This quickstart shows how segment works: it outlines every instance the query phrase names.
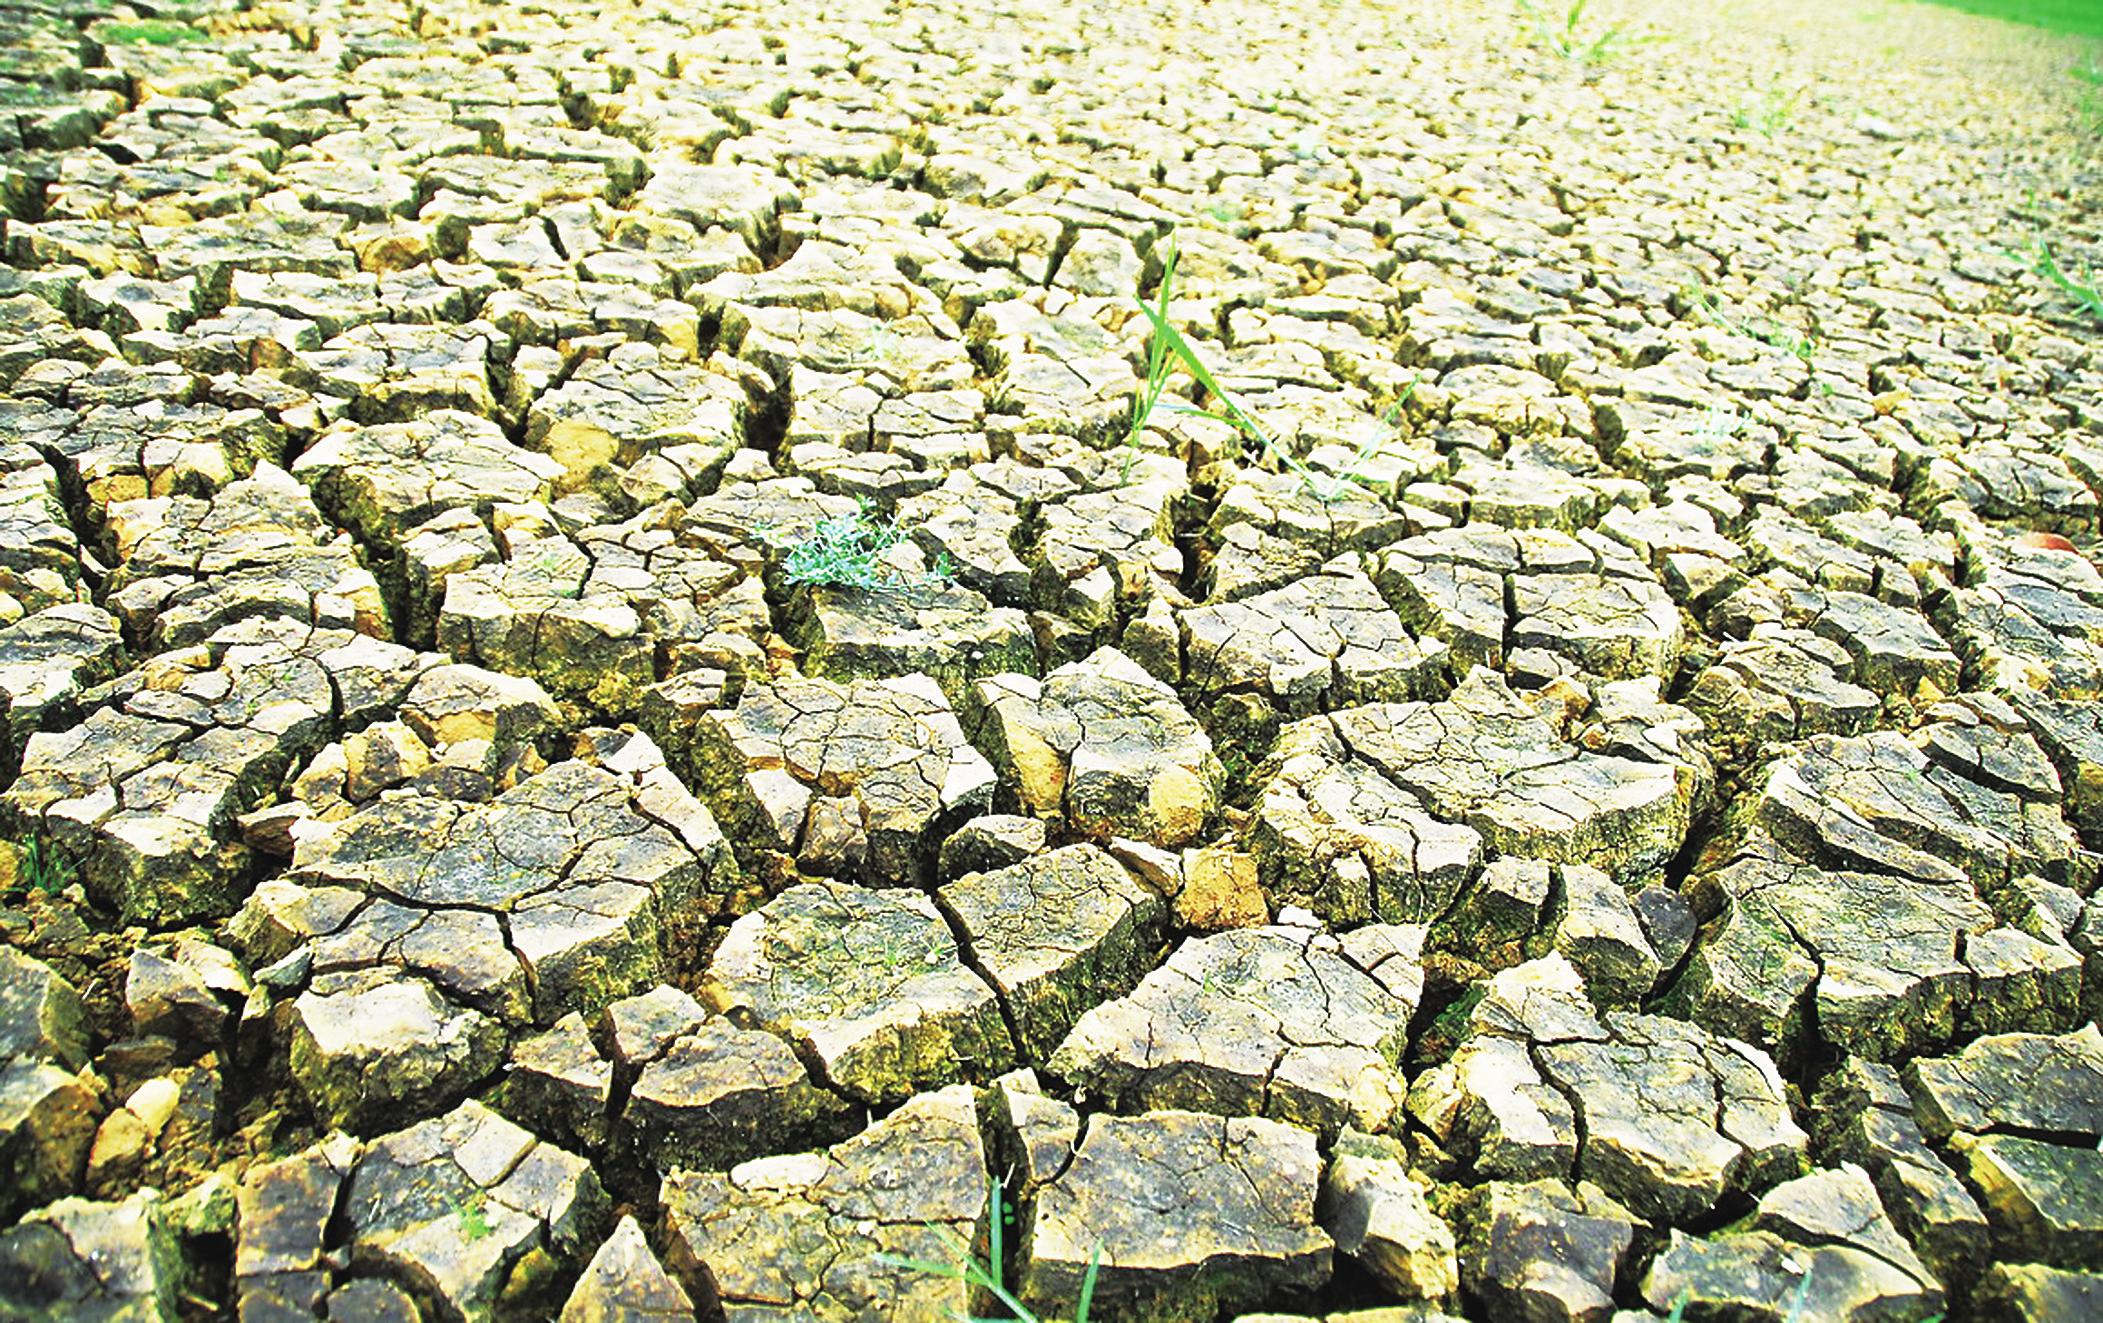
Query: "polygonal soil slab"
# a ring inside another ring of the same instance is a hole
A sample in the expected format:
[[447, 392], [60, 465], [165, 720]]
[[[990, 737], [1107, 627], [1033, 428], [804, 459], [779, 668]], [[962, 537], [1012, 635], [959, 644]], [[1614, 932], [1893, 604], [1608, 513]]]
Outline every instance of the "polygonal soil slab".
[[1745, 1229], [1703, 1240], [1676, 1233], [1646, 1274], [1642, 1289], [1649, 1303], [1664, 1309], [1681, 1300], [1710, 1311], [1766, 1311], [1776, 1299], [1801, 1303], [1802, 1316], [1846, 1321], [1926, 1317], [1944, 1306], [1944, 1291], [1886, 1215], [1876, 1189], [1863, 1169], [1851, 1165], [1806, 1175], [1767, 1192]]
[[1087, 1008], [1129, 991], [1152, 966], [1166, 905], [1103, 849], [1083, 844], [1053, 850], [1001, 869], [969, 874], [940, 888], [936, 897], [968, 939], [973, 965], [1000, 994], [1025, 1056], [1040, 1060], [1049, 1054]]
[[967, 740], [942, 690], [925, 675], [844, 683], [795, 677], [748, 685], [735, 710], [705, 712], [693, 730], [687, 772], [724, 820], [748, 865], [767, 877], [787, 877], [798, 870], [882, 882], [914, 882], [928, 870], [940, 830], [992, 806], [995, 770]]
[[[0, 443], [0, 619], [14, 622], [27, 613], [80, 601], [83, 596], [81, 550], [64, 507], [56, 471], [31, 446], [17, 442]], [[15, 421], [0, 403], [0, 432]]]
[[700, 989], [701, 1000], [720, 1012], [780, 1034], [810, 1060], [822, 1083], [866, 1102], [894, 1101], [966, 1077], [991, 1077], [1013, 1064], [1014, 1048], [993, 988], [963, 964], [955, 938], [932, 901], [918, 892], [867, 889], [836, 881], [795, 885], [733, 924], [711, 961]]
[[95, 509], [123, 500], [183, 494], [203, 496], [247, 474], [260, 462], [282, 463], [286, 453], [285, 431], [258, 409], [225, 409], [214, 404], [156, 403], [148, 408], [99, 403], [80, 412], [35, 406], [16, 413], [0, 411], [12, 438], [28, 442], [54, 459], [61, 473], [75, 479]]
[[1614, 1307], [1615, 1289], [1642, 1223], [1590, 1183], [1574, 1189], [1557, 1180], [1523, 1182], [1490, 1181], [1471, 1187], [1452, 1210], [1459, 1234], [1461, 1281], [1496, 1317], [1523, 1317], [1530, 1310], [1545, 1318], [1571, 1320], [1606, 1316]]
[[1967, 695], [1932, 709], [1932, 720], [1909, 735], [1889, 730], [1848, 738], [1817, 736], [1762, 769], [1735, 815], [1745, 829], [1770, 837], [1794, 857], [1825, 867], [1890, 875], [1950, 887], [1973, 886], [1993, 896], [2027, 873], [2062, 884], [2074, 879], [2076, 836], [2059, 812], [2060, 788], [2056, 770], [2013, 710], [1991, 694]]
[[979, 682], [974, 695], [981, 710], [974, 732], [1009, 777], [1023, 813], [1063, 819], [1082, 835], [1133, 837], [1165, 846], [1182, 846], [1202, 833], [1217, 809], [1224, 773], [1204, 731], [1180, 704], [1174, 691], [1113, 648], [1101, 648], [1085, 660], [1055, 669], [1040, 682], [1028, 676], [1006, 675]]
[[953, 702], [964, 703], [974, 680], [1005, 673], [1034, 673], [1038, 667], [1035, 641], [1026, 615], [1013, 607], [992, 607], [985, 597], [961, 584], [910, 580], [920, 570], [906, 570], [907, 581], [874, 589], [824, 585], [810, 590], [794, 602], [784, 632], [804, 651], [803, 666], [811, 674], [844, 683], [919, 674], [933, 678]]
[[0, 753], [8, 767], [16, 765], [25, 742], [53, 716], [70, 710], [90, 685], [111, 677], [119, 666], [124, 647], [116, 618], [95, 606], [69, 603], [50, 607], [0, 628], [0, 711], [5, 712], [5, 734]]
[[309, 483], [320, 506], [371, 546], [395, 548], [410, 529], [441, 513], [464, 507], [484, 516], [497, 503], [548, 500], [564, 469], [546, 456], [514, 446], [497, 425], [473, 414], [440, 408], [408, 422], [368, 427], [345, 426], [325, 434], [293, 461], [291, 472]]
[[[558, 387], [540, 396], [526, 413], [525, 444], [555, 459], [567, 471], [562, 486], [573, 491], [601, 481], [612, 469], [629, 478], [637, 464], [667, 451], [677, 451], [681, 461], [665, 472], [681, 475], [670, 493], [685, 496], [686, 475], [719, 472], [725, 460], [743, 442], [747, 404], [742, 386], [725, 376], [676, 362], [615, 362], [602, 360], [586, 364]], [[642, 476], [644, 482], [664, 486], [655, 467]]]
[[1750, 640], [1725, 642], [1718, 660], [1697, 676], [1685, 702], [1707, 724], [1713, 740], [1726, 751], [1753, 755], [1764, 743], [1796, 740], [1819, 734], [1855, 735], [1867, 729], [1880, 709], [1879, 694], [1843, 679], [1850, 665], [1845, 649], [1807, 630], [1768, 628]]
[[361, 563], [355, 547], [325, 522], [304, 487], [275, 465], [264, 463], [250, 476], [208, 497], [165, 497], [113, 503], [106, 512], [106, 526], [121, 564], [109, 579], [107, 602], [126, 619], [132, 635], [156, 650], [193, 643], [242, 618], [275, 615], [386, 638], [389, 634], [387, 613], [376, 578]]
[[726, 1172], [674, 1172], [663, 1186], [669, 1266], [705, 1280], [732, 1318], [799, 1318], [834, 1323], [876, 1317], [931, 1323], [968, 1308], [968, 1290], [958, 1281], [889, 1263], [881, 1255], [947, 1263], [956, 1240], [972, 1244], [987, 1213], [986, 1163], [972, 1091], [960, 1085], [915, 1096], [855, 1137], [822, 1152], [756, 1159]]
[[1029, 1210], [1021, 1247], [1021, 1295], [1039, 1308], [1071, 1308], [1092, 1260], [1096, 1260], [1096, 1300], [1137, 1317], [1209, 1317], [1253, 1303], [1275, 1290], [1317, 1288], [1330, 1276], [1333, 1244], [1313, 1220], [1321, 1164], [1313, 1132], [1270, 1120], [1162, 1110], [1131, 1117], [1092, 1117], [1074, 1148], [1070, 1166], [1038, 1190]]
[[400, 700], [417, 674], [442, 660], [345, 631], [319, 631], [279, 620], [230, 626], [202, 645], [157, 657], [100, 693], [115, 705], [99, 707], [72, 730], [34, 734], [23, 748], [21, 774], [0, 803], [19, 839], [39, 830], [75, 861], [91, 896], [137, 922], [164, 923], [232, 913], [245, 887], [248, 848], [234, 833], [234, 817], [273, 795], [286, 770], [326, 741], [338, 720], [359, 721]]
[[2092, 1024], [2058, 1036], [2025, 1033], [1994, 1035], [1978, 1039], [1952, 1056], [1917, 1060], [1903, 1072], [1925, 1135], [1938, 1143], [1957, 1133], [2052, 1133], [2080, 1141], [2103, 1140], [2103, 1034]]
[[444, 598], [436, 623], [437, 644], [458, 658], [539, 680], [555, 694], [609, 718], [635, 715], [645, 689], [664, 675], [708, 666], [739, 671], [755, 669], [772, 625], [761, 578], [664, 524], [676, 505], [618, 524], [582, 528], [573, 540], [554, 533], [511, 541], [505, 561], [454, 572], [444, 579]]
[[471, 1100], [452, 1112], [373, 1141], [349, 1177], [342, 1204], [350, 1262], [364, 1273], [392, 1278], [447, 1310], [467, 1317], [487, 1316], [518, 1274], [527, 1285], [545, 1266], [534, 1259], [579, 1265], [609, 1219], [605, 1194], [586, 1160], [543, 1141]]
[[1264, 696], [1292, 717], [1358, 703], [1423, 696], [1444, 687], [1445, 649], [1436, 642], [1422, 643], [1409, 632], [1350, 555], [1327, 563], [1321, 571], [1274, 590], [1181, 612], [1184, 684], [1205, 697], [1242, 690]]
[[158, 1320], [174, 1318], [185, 1264], [160, 1193], [149, 1188], [115, 1203], [65, 1197], [37, 1210], [0, 1234], [0, 1311], [19, 1318], [81, 1318]]
[[1826, 1078], [1813, 1102], [1812, 1118], [1821, 1155], [1827, 1160], [1859, 1164], [1869, 1175], [1897, 1227], [1943, 1282], [1955, 1284], [1975, 1277], [1989, 1253], [1989, 1231], [1985, 1214], [1952, 1167], [1929, 1148], [1899, 1073], [1887, 1065], [1852, 1058]]
[[297, 959], [288, 1016], [294, 1076], [314, 1107], [337, 1123], [362, 1129], [454, 1096], [501, 1061], [505, 1026], [546, 1025], [573, 1011], [588, 1012], [661, 979], [672, 934], [690, 934], [737, 899], [737, 874], [713, 818], [677, 784], [644, 736], [605, 739], [589, 756], [557, 763], [489, 799], [453, 799], [438, 795], [384, 797], [320, 827], [296, 833], [292, 872], [257, 897], [239, 926], [256, 956]]
[[1335, 937], [1311, 928], [1271, 927], [1243, 929], [1188, 940], [1130, 994], [1084, 1013], [1048, 1063], [1051, 1071], [1122, 1108], [1175, 1107], [1234, 1115], [1262, 1115], [1333, 1134], [1347, 1123], [1372, 1131], [1389, 1123], [1406, 1091], [1399, 1063], [1422, 986], [1421, 928], [1372, 925]]
[[1150, 471], [1128, 486], [1077, 494], [1043, 508], [1044, 527], [1031, 566], [1033, 603], [1064, 618], [1082, 630], [1098, 634], [1114, 625], [1124, 612], [1136, 609], [1155, 597], [1173, 594], [1182, 558], [1174, 543], [1170, 503], [1181, 494], [1180, 486], [1157, 480]]
[[695, 1310], [687, 1291], [662, 1267], [633, 1215], [623, 1216], [613, 1233], [594, 1254], [563, 1307], [561, 1323], [676, 1323], [694, 1317]]
[[1936, 621], [1967, 663], [1977, 668], [1981, 686], [2008, 694], [2043, 693], [2060, 700], [2103, 698], [2103, 644], [2097, 637], [2103, 626], [2103, 573], [2077, 551], [2038, 547], [1971, 525], [1959, 526], [1965, 568], [1959, 586], [1937, 605]]
[[2064, 1269], [2090, 1269], [2103, 1249], [2103, 1161], [2095, 1145], [2103, 1136], [2103, 1039], [2092, 1022], [2071, 1033], [2055, 1036], [2025, 1033], [1984, 1036], [1951, 1057], [1918, 1059], [1906, 1068], [1903, 1080], [1928, 1141], [1945, 1147], [1986, 1210], [1996, 1257], [2028, 1259]]
[[613, 1003], [590, 1021], [575, 1013], [514, 1048], [499, 1104], [505, 1112], [594, 1153], [610, 1154], [616, 1189], [647, 1188], [656, 1174], [678, 1167], [722, 1168], [763, 1153], [799, 1148], [836, 1130], [846, 1110], [842, 1100], [815, 1087], [791, 1047], [778, 1036], [711, 1015], [692, 997], [665, 984]]
[[1685, 635], [1679, 612], [1650, 568], [1621, 545], [1589, 529], [1576, 537], [1544, 528], [1500, 529], [1472, 525], [1431, 533], [1397, 543], [1380, 552], [1377, 581], [1395, 602], [1405, 624], [1449, 645], [1460, 664], [1502, 665], [1508, 649], [1535, 648], [1559, 655], [1578, 671], [1611, 680], [1653, 675], [1669, 679], [1677, 669]]
[[2056, 1027], [2075, 1015], [2081, 959], [2071, 948], [2007, 926], [1966, 882], [1810, 865], [1770, 843], [1749, 845], [1726, 865], [1696, 878], [1689, 893], [1715, 920], [1698, 945], [1676, 993], [1702, 1022], [1791, 1054], [1811, 1036], [1873, 1059], [1893, 1059], [1946, 1041], [1962, 1029], [2017, 1026]]
[[1341, 747], [1346, 756], [1421, 799], [1436, 818], [1472, 827], [1499, 854], [1595, 865], [1624, 876], [1659, 866], [1679, 851], [1690, 820], [1698, 779], [1693, 768], [1591, 753], [1565, 741], [1536, 711], [1516, 698], [1498, 674], [1478, 668], [1443, 702], [1384, 703], [1346, 709], [1281, 732], [1280, 749]]
[[492, 385], [491, 363], [509, 342], [491, 323], [479, 321], [459, 324], [368, 323], [341, 333], [314, 349], [295, 352], [287, 379], [304, 388], [349, 399], [349, 416], [367, 424], [409, 424], [433, 412], [456, 410], [484, 417], [497, 417], [499, 409]]
[[1640, 1216], [1677, 1222], [1703, 1217], [1733, 1192], [1755, 1191], [1797, 1172], [1808, 1140], [1795, 1124], [1772, 1060], [1757, 1049], [1665, 1017], [1614, 1012], [1600, 1019], [1586, 999], [1582, 980], [1563, 956], [1553, 955], [1497, 974], [1469, 1015], [1470, 1033], [1450, 1060], [1419, 1077], [1410, 1092], [1409, 1111], [1474, 1175], [1495, 1179], [1590, 1179]]
[[1428, 923], [1444, 915], [1483, 861], [1483, 837], [1473, 827], [1435, 819], [1419, 796], [1391, 781], [1366, 762], [1352, 760], [1330, 723], [1315, 721], [1289, 727], [1256, 777], [1263, 789], [1248, 835], [1271, 902], [1305, 905], [1331, 925], [1348, 926], [1366, 922]]

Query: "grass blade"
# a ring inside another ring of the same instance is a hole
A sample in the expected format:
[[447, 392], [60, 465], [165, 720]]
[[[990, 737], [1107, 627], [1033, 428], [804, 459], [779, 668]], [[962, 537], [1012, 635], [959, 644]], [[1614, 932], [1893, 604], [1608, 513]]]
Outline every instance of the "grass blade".
[[1074, 1323], [1087, 1323], [1097, 1283], [1101, 1252], [1101, 1248], [1099, 1244], [1093, 1252], [1079, 1291]]
[[1001, 1289], [1004, 1266], [1002, 1223], [1002, 1189], [998, 1178], [989, 1181], [990, 1200], [989, 1243], [987, 1271], [996, 1292]]

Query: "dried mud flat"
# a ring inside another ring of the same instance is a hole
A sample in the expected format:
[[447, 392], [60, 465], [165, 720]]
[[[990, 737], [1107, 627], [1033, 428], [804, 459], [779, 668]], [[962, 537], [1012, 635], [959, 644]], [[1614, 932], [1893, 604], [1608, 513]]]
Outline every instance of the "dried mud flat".
[[[1095, 1319], [2037, 1319], [2103, 1318], [2103, 904], [2088, 836], [2103, 833], [2103, 355], [2094, 326], [2022, 260], [2033, 235], [2092, 252], [2099, 174], [2056, 40], [1909, 5], [1634, 6], [1601, 60], [1559, 56], [1503, 5], [1116, 5], [210, 4], [132, 9], [0, 2], [0, 811], [0, 1316], [12, 1318], [924, 1320], [994, 1304], [899, 1257], [953, 1263], [971, 1241], [1033, 1310], [1069, 1314], [1095, 1260]], [[1135, 452], [1124, 446], [1171, 234], [1179, 260], [1166, 314], [1296, 465], [1193, 412], [1156, 411]], [[794, 583], [794, 548], [864, 512], [903, 531], [869, 588]]]

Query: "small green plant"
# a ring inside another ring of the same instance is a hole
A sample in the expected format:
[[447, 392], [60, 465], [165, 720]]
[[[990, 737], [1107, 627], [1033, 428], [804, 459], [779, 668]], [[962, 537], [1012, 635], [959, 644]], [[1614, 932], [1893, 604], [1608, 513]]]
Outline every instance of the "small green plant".
[[[958, 1257], [959, 1263], [941, 1264], [883, 1253], [875, 1257], [886, 1266], [916, 1271], [964, 1282], [985, 1293], [1010, 1312], [1008, 1318], [1017, 1323], [1056, 1323], [1041, 1319], [1018, 1299], [1004, 1284], [1004, 1224], [1012, 1216], [998, 1176], [989, 1181], [992, 1215], [988, 1220], [988, 1248], [984, 1263], [973, 1257], [971, 1247], [944, 1227], [930, 1227]], [[1092, 1255], [1080, 1285], [1072, 1323], [1088, 1323], [1100, 1265], [1100, 1246]], [[964, 1323], [1002, 1323], [998, 1320], [964, 1319]]]
[[567, 581], [567, 573], [577, 568], [567, 546], [557, 546], [540, 552], [524, 565], [532, 578], [547, 580], [547, 591], [552, 596], [570, 599], [579, 598], [582, 584], [575, 580]]
[[2076, 280], [2062, 268], [2047, 241], [2040, 237], [2033, 239], [2033, 248], [2027, 262], [2031, 269], [2099, 321], [2103, 323], [2103, 290], [2099, 288], [2092, 265], [2084, 263], [2082, 280]]
[[816, 586], [842, 586], [872, 591], [946, 585], [953, 577], [953, 567], [946, 555], [937, 556], [929, 571], [917, 577], [883, 563], [883, 554], [908, 539], [907, 531], [893, 520], [880, 520], [866, 500], [855, 513], [832, 516], [819, 520], [808, 535], [796, 541], [763, 532], [770, 544], [786, 551], [783, 574], [790, 584]]
[[1457, 1041], [1466, 1034], [1471, 1015], [1486, 993], [1482, 984], [1473, 984], [1463, 994], [1439, 1012], [1433, 1019], [1432, 1027], [1436, 1034], [1450, 1041]]
[[1740, 435], [1751, 422], [1745, 415], [1724, 405], [1717, 404], [1709, 406], [1695, 426], [1695, 436], [1718, 443]]
[[1741, 100], [1730, 117], [1731, 124], [1740, 130], [1756, 131], [1771, 139], [1786, 125], [1793, 114], [1801, 95], [1801, 89], [1783, 87], [1771, 82], [1756, 96]]
[[902, 348], [903, 338], [895, 328], [887, 323], [879, 323], [864, 334], [859, 345], [859, 359], [865, 365], [881, 367], [889, 363]]
[[186, 24], [164, 21], [147, 20], [134, 22], [110, 23], [98, 29], [94, 35], [106, 45], [148, 45], [162, 47], [199, 43], [207, 40], [206, 34]]
[[2077, 108], [2089, 131], [2103, 138], [2103, 64], [2096, 55], [2091, 55], [2085, 64], [2073, 66], [2069, 71], [2075, 79], [2084, 85], [2077, 95]]
[[1530, 27], [1533, 43], [1563, 59], [1586, 65], [1601, 64], [1623, 50], [1644, 44], [1655, 39], [1648, 35], [1628, 35], [1623, 23], [1612, 23], [1595, 33], [1582, 31], [1589, 0], [1572, 0], [1560, 16], [1530, 0], [1518, 0], [1519, 11]]
[[18, 849], [15, 881], [5, 894], [25, 896], [38, 894], [55, 895], [74, 883], [76, 871], [72, 862], [59, 854], [46, 839], [33, 836]]
[[481, 1188], [475, 1188], [464, 1198], [452, 1200], [453, 1209], [460, 1224], [462, 1236], [467, 1242], [472, 1243], [488, 1237], [494, 1230], [487, 1216], [487, 1195]]
[[1805, 332], [1768, 314], [1756, 314], [1749, 318], [1736, 317], [1724, 311], [1715, 298], [1697, 276], [1682, 293], [1693, 310], [1705, 320], [1729, 333], [1752, 339], [1788, 353], [1808, 364], [1812, 362], [1816, 347], [1814, 339]]
[[[1156, 303], [1138, 302], [1150, 325], [1145, 381], [1135, 402], [1125, 442], [1119, 484], [1127, 483], [1142, 451], [1143, 433], [1157, 410], [1203, 417], [1225, 424], [1256, 445], [1264, 458], [1274, 461], [1300, 478], [1306, 490], [1318, 500], [1330, 503], [1359, 488], [1362, 467], [1381, 447], [1379, 438], [1368, 439], [1338, 475], [1322, 474], [1280, 446], [1245, 407], [1218, 382], [1191, 344], [1168, 319], [1177, 253], [1172, 243], [1167, 250]], [[1191, 376], [1218, 408], [1208, 409], [1163, 397], [1168, 381], [1179, 367]], [[1412, 378], [1390, 412], [1397, 416], [1415, 392], [1417, 382]]]

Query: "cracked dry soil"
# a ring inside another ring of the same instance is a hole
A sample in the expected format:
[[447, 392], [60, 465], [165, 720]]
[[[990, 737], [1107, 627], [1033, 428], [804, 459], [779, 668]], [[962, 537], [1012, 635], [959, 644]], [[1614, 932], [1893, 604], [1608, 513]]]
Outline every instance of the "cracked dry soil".
[[[133, 1320], [940, 1320], [996, 1302], [899, 1258], [954, 1263], [968, 1241], [1040, 1315], [1070, 1315], [1093, 1263], [1097, 1320], [2036, 1320], [2103, 1316], [2103, 732], [2103, 337], [2027, 260], [2044, 236], [2070, 271], [2097, 252], [2103, 157], [2060, 39], [1893, 0], [1620, 6], [1582, 19], [1575, 58], [1503, 3], [662, 4], [659, 0], [0, 0], [0, 1318]], [[1171, 243], [1179, 262], [1165, 313], [1298, 470], [1195, 411], [1158, 410], [1124, 448]], [[792, 583], [788, 549], [862, 511], [904, 529], [873, 589]]]

